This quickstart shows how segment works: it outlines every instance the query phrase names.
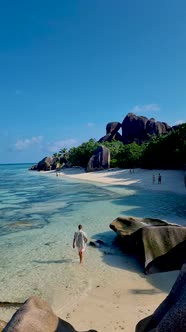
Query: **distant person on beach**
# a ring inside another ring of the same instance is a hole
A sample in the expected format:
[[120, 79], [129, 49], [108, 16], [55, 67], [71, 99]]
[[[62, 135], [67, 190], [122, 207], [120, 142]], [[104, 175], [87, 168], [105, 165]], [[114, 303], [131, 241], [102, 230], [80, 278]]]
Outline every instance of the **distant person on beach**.
[[152, 183], [155, 184], [155, 175], [153, 175], [152, 178]]
[[78, 230], [79, 231], [75, 232], [73, 242], [73, 248], [77, 247], [79, 255], [80, 263], [80, 265], [83, 261], [83, 253], [84, 253], [86, 248], [86, 244], [88, 241], [88, 239], [86, 233], [81, 229], [83, 228], [82, 225], [80, 225], [78, 226]]
[[158, 179], [158, 184], [161, 184], [161, 178], [162, 178], [159, 172]]

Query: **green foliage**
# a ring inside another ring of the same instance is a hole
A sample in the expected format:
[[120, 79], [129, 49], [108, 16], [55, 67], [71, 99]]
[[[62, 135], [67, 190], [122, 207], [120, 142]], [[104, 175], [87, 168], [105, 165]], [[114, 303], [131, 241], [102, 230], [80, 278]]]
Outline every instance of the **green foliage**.
[[60, 158], [61, 154], [60, 156], [60, 153], [55, 153], [54, 152], [53, 157], [58, 158]]
[[60, 168], [65, 162], [66, 164], [66, 162], [68, 158], [68, 152], [66, 148], [62, 149], [57, 153], [54, 153], [53, 156], [54, 157], [56, 158], [57, 166], [57, 168]]
[[144, 146], [140, 146], [135, 143], [130, 143], [132, 144], [125, 145], [121, 142], [117, 141], [116, 141], [109, 142], [105, 142], [104, 145], [109, 148], [111, 156], [111, 164], [110, 162], [111, 167], [131, 168], [140, 166], [142, 154], [143, 154]]
[[68, 154], [67, 148], [62, 148], [64, 149], [60, 149], [59, 154], [61, 158], [67, 158]]
[[141, 163], [142, 154], [143, 154], [144, 147], [143, 145], [139, 145], [135, 143], [130, 143], [132, 144], [124, 145], [123, 151], [121, 151], [118, 155], [118, 166], [123, 168], [127, 168], [140, 167]]
[[80, 146], [71, 148], [68, 153], [68, 160], [71, 164], [73, 166], [77, 166], [86, 167], [89, 160], [95, 150], [99, 145], [96, 141], [95, 139], [90, 139], [89, 141], [81, 144]]
[[186, 124], [184, 124], [179, 126], [176, 130], [164, 136], [161, 136], [149, 142], [144, 152], [142, 164], [146, 168], [179, 169], [183, 169], [183, 166], [186, 162]]
[[115, 168], [118, 167], [118, 160], [116, 159], [111, 159], [110, 162], [110, 166], [111, 168]]
[[[186, 164], [186, 124], [184, 124], [179, 126], [176, 130], [169, 133], [169, 134], [156, 137], [153, 135], [148, 142], [141, 145], [134, 143], [126, 145], [119, 141], [106, 142], [101, 143], [109, 149], [111, 158], [110, 165], [112, 167], [130, 168], [137, 167], [166, 169], [183, 169], [183, 165]], [[68, 152], [67, 149], [62, 149], [53, 155], [59, 160], [57, 160], [61, 165], [66, 160], [73, 166], [77, 166], [86, 167], [89, 160], [95, 150], [100, 144], [95, 139], [91, 139], [87, 142], [83, 142], [80, 146], [71, 148]]]
[[110, 150], [110, 156], [111, 160], [116, 159], [117, 159], [118, 152], [119, 154], [122, 150], [123, 151], [124, 146], [122, 142], [114, 140], [111, 142], [107, 142], [101, 143], [105, 146]]

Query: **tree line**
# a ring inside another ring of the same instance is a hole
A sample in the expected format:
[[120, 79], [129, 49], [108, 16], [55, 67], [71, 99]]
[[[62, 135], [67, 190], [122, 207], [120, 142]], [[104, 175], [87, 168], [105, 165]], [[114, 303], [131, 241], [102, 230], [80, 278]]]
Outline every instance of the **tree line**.
[[[152, 169], [183, 169], [184, 164], [186, 164], [186, 123], [181, 125], [175, 130], [165, 135], [155, 136], [151, 136], [148, 141], [140, 145], [134, 142], [133, 143], [125, 145], [119, 141], [105, 142], [101, 144], [104, 145], [110, 150], [110, 155], [111, 159], [110, 164], [111, 167], [129, 168], [134, 168], [138, 167]], [[95, 150], [100, 144], [94, 139], [90, 139], [89, 141], [83, 143], [77, 147], [73, 147], [67, 151], [67, 149], [62, 149], [57, 153], [53, 155], [58, 158], [60, 166], [64, 162], [72, 166], [86, 167], [89, 160]]]

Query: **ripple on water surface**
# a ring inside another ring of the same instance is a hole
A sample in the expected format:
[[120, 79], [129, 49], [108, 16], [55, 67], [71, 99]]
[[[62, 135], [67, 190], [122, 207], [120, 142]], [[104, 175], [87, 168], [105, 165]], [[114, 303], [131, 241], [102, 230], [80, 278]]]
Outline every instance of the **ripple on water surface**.
[[82, 224], [89, 238], [100, 239], [111, 242], [115, 236], [113, 232], [109, 230], [109, 225], [112, 220], [122, 214], [144, 217], [162, 218], [172, 222], [186, 224], [186, 211], [185, 196], [160, 192], [149, 192], [136, 189], [124, 188], [120, 186], [96, 185], [88, 183], [81, 183], [59, 179], [55, 177], [44, 176], [37, 173], [28, 172], [26, 166], [10, 170], [6, 174], [6, 179], [2, 176], [3, 172], [0, 173], [1, 212], [0, 231], [1, 238], [0, 245], [1, 254], [0, 267], [0, 287], [1, 301], [7, 301], [22, 302], [33, 293], [39, 295], [54, 303], [60, 294], [60, 305], [69, 307], [79, 294], [85, 294], [97, 280], [103, 280], [105, 273], [111, 273], [111, 267], [105, 263], [104, 254], [99, 250], [89, 247], [86, 253], [86, 264], [80, 268], [76, 251], [72, 249], [72, 238], [78, 224]]

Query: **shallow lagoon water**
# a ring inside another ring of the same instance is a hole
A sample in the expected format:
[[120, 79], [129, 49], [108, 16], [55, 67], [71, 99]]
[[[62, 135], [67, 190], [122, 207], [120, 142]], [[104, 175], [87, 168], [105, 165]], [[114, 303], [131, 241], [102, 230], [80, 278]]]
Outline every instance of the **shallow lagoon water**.
[[186, 212], [185, 195], [177, 195], [173, 193], [141, 190], [128, 187], [97, 184], [55, 177], [54, 175], [44, 174], [28, 171], [29, 165], [23, 164], [21, 165], [0, 165], [0, 205], [1, 209], [0, 232], [0, 248], [1, 252], [0, 265], [0, 301], [22, 302], [31, 295], [35, 294], [44, 297], [53, 305], [60, 297], [60, 306], [67, 308], [75, 302], [79, 295], [86, 294], [96, 282], [103, 279], [105, 273], [109, 273], [109, 267], [106, 265], [102, 251], [89, 247], [86, 252], [85, 263], [83, 267], [79, 267], [77, 252], [72, 249], [72, 240], [78, 224], [82, 223], [89, 238], [94, 239], [101, 238], [110, 243], [115, 237], [113, 232], [109, 230], [109, 223], [119, 215], [129, 215], [141, 217], [149, 217], [160, 218], [175, 223], [186, 225]]

